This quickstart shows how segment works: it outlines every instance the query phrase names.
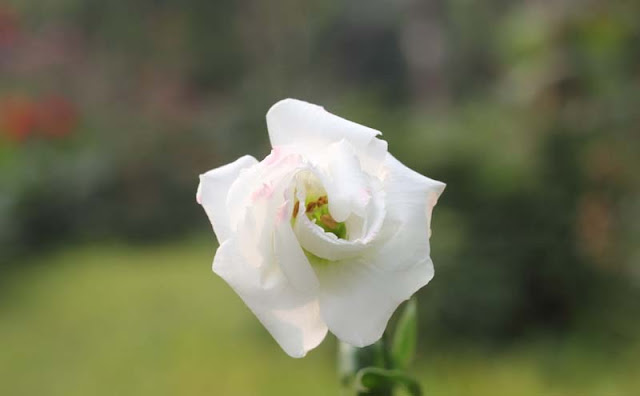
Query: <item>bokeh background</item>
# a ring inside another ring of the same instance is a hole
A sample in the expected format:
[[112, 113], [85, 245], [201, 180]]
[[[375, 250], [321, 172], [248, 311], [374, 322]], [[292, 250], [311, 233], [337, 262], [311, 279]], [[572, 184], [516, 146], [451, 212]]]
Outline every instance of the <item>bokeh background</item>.
[[322, 1], [143, 0], [131, 1], [65, 0], [4, 0], [0, 5], [0, 395], [338, 395], [334, 365], [335, 340], [331, 338], [304, 360], [288, 359], [230, 288], [209, 270], [216, 244], [205, 215], [194, 199], [199, 174], [249, 153], [260, 159], [270, 152], [264, 116], [274, 102], [289, 96], [324, 105], [329, 111], [383, 131], [392, 152], [410, 167], [449, 184], [434, 213], [432, 248], [437, 277], [420, 292], [420, 353], [414, 371], [430, 395], [637, 395], [640, 389], [640, 45], [640, 3], [633, 1], [380, 0]]

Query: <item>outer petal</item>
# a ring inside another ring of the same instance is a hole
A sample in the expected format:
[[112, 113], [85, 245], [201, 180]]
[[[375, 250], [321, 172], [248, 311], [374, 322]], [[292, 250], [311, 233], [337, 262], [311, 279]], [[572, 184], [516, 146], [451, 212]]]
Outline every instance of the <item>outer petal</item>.
[[447, 186], [443, 183], [429, 178], [420, 174], [405, 166], [389, 153], [385, 161], [385, 171], [383, 175], [383, 188], [387, 194], [388, 216], [393, 220], [421, 229], [425, 229], [429, 232], [432, 211], [439, 197]]
[[403, 165], [389, 154], [385, 162], [386, 173], [383, 180], [387, 212], [382, 231], [388, 239], [367, 255], [356, 259], [316, 265], [316, 270], [320, 283], [320, 304], [322, 316], [331, 331], [341, 340], [357, 346], [369, 345], [380, 338], [392, 314], [400, 303], [407, 299], [432, 279], [434, 273], [429, 254], [429, 232], [431, 212], [445, 185], [418, 174]]
[[318, 302], [312, 293], [301, 292], [293, 288], [282, 272], [275, 266], [256, 266], [246, 261], [237, 247], [234, 239], [229, 239], [222, 244], [216, 254], [213, 265], [213, 270], [231, 286], [271, 334], [286, 353], [293, 357], [303, 357], [310, 350], [316, 347], [324, 338], [327, 332], [327, 327], [320, 317]]
[[200, 182], [197, 190], [196, 197], [197, 202], [203, 206], [209, 218], [219, 242], [221, 245], [231, 234], [229, 223], [228, 210], [226, 203], [228, 193], [232, 184], [238, 177], [241, 170], [245, 169], [257, 164], [257, 160], [251, 156], [244, 156], [231, 163], [215, 169], [211, 170], [204, 174], [200, 175]]
[[213, 270], [230, 284], [287, 353], [295, 357], [300, 357], [320, 343], [328, 329], [320, 317], [316, 291], [317, 278], [296, 240], [288, 217], [293, 209], [293, 191], [290, 187], [290, 181], [300, 165], [299, 157], [274, 152], [262, 162], [242, 172], [230, 188], [226, 198], [226, 205], [233, 235], [222, 244], [214, 259]]
[[[420, 288], [428, 283], [433, 276], [433, 266], [428, 256], [422, 262], [414, 262], [411, 266], [395, 271], [383, 268], [384, 264], [374, 257], [360, 258], [354, 261], [327, 263], [315, 266], [321, 284], [320, 299], [321, 314], [329, 328], [340, 340], [359, 347], [370, 345], [380, 339], [392, 314], [401, 302], [407, 299]], [[396, 260], [402, 255], [398, 252]]]
[[295, 99], [284, 99], [271, 107], [266, 116], [270, 139], [272, 146], [291, 145], [297, 146], [299, 152], [309, 158], [313, 158], [317, 152], [321, 152], [326, 145], [345, 139], [350, 142], [361, 156], [362, 167], [373, 172], [383, 159], [387, 151], [387, 143], [375, 137], [382, 134], [376, 130], [342, 118], [328, 112], [322, 107]]

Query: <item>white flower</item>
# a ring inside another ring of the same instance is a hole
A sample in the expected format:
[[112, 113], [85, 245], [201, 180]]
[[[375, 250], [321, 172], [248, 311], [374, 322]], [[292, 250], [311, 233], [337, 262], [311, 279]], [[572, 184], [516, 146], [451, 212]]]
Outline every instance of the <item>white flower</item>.
[[376, 342], [382, 335], [390, 317], [398, 305], [431, 280], [434, 274], [429, 245], [431, 212], [445, 185], [421, 175], [406, 167], [387, 152], [387, 143], [377, 138], [380, 132], [336, 116], [315, 105], [288, 98], [275, 104], [267, 114], [267, 125], [273, 150], [261, 163], [249, 155], [201, 175], [196, 199], [205, 209], [220, 244], [213, 263], [213, 271], [229, 283], [287, 353], [294, 357], [302, 357], [322, 341], [329, 329], [341, 340], [355, 346], [365, 346]]

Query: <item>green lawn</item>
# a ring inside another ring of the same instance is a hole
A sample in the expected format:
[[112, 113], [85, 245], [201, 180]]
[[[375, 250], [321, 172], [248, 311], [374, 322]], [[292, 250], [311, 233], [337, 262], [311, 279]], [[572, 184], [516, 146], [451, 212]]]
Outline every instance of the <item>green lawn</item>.
[[[25, 269], [11, 274], [0, 294], [0, 395], [265, 395], [338, 395], [340, 391], [335, 380], [333, 361], [335, 341], [331, 338], [304, 359], [290, 359], [270, 337], [230, 288], [209, 269], [215, 246], [203, 240], [191, 240], [159, 247], [87, 246], [65, 250], [24, 263]], [[440, 351], [428, 356], [422, 355], [416, 370], [430, 395], [613, 395], [636, 395], [640, 387], [640, 349], [636, 343], [620, 356], [608, 356], [565, 343], [559, 345], [537, 342], [499, 353], [472, 351], [448, 353]]]

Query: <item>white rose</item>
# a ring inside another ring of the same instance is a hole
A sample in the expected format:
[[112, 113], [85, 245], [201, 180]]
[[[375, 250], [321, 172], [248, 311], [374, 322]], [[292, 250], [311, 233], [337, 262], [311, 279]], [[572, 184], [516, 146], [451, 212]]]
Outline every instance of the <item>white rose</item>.
[[380, 132], [336, 116], [315, 105], [287, 98], [275, 104], [266, 115], [272, 151], [262, 162], [248, 155], [200, 176], [197, 200], [205, 209], [220, 244], [213, 262], [213, 271], [224, 279], [239, 295], [286, 352], [293, 357], [302, 357], [322, 341], [329, 330], [344, 342], [360, 347], [372, 344], [380, 339], [392, 314], [398, 306], [431, 280], [434, 274], [429, 245], [431, 212], [446, 184], [425, 177], [404, 166], [387, 151], [387, 143], [377, 138]]

